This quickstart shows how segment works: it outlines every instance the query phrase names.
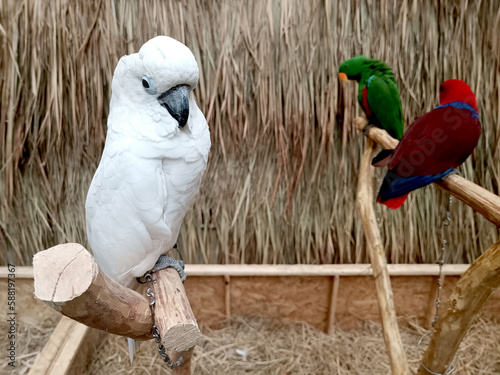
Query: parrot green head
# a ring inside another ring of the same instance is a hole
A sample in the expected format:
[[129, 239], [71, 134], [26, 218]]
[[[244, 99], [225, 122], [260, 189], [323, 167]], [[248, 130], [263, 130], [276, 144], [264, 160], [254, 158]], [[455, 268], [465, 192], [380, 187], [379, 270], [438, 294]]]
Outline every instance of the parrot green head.
[[368, 59], [363, 56], [357, 56], [343, 62], [340, 66], [339, 71], [339, 78], [344, 81], [353, 80], [359, 81], [361, 77], [361, 74], [365, 68], [365, 63]]
[[339, 78], [344, 81], [353, 80], [360, 81], [363, 75], [367, 76], [372, 75], [374, 71], [378, 71], [383, 74], [388, 73], [392, 74], [392, 70], [383, 62], [375, 59], [368, 58], [364, 56], [360, 55], [352, 58], [345, 61], [340, 65], [339, 72]]

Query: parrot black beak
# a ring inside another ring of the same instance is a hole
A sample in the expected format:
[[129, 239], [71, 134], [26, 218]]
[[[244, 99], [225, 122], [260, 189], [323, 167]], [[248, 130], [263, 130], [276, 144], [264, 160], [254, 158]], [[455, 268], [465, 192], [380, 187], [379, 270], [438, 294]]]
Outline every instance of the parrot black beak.
[[161, 94], [158, 98], [159, 103], [168, 110], [170, 114], [178, 123], [182, 129], [186, 124], [189, 116], [189, 99], [188, 94], [189, 94], [187, 85], [178, 85]]

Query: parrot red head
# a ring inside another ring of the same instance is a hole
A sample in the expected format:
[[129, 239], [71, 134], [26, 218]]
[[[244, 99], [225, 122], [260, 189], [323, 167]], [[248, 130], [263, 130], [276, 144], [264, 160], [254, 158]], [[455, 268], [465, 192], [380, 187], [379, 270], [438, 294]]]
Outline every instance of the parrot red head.
[[476, 98], [470, 87], [464, 82], [460, 80], [456, 79], [451, 79], [444, 82], [440, 85], [440, 105], [449, 104], [447, 103], [458, 101], [463, 102], [470, 105], [477, 111], [478, 111]]

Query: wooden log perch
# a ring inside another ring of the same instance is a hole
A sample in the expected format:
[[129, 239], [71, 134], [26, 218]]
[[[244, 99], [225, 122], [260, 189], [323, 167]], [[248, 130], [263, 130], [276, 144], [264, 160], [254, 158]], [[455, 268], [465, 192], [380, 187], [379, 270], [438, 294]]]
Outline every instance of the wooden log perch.
[[[500, 284], [500, 241], [491, 247], [476, 260], [462, 276], [457, 283], [445, 306], [446, 310], [435, 326], [435, 332], [422, 358], [422, 363], [430, 370], [436, 373], [444, 373], [450, 366], [461, 342], [472, 322], [479, 312], [484, 303], [491, 294]], [[417, 374], [424, 375], [429, 372], [421, 366]]]
[[[482, 187], [455, 174], [444, 177], [446, 178], [433, 183], [468, 205], [498, 227], [500, 227], [500, 197], [490, 192]], [[368, 132], [368, 138], [373, 140], [386, 149], [393, 149], [397, 146], [398, 141], [390, 136], [386, 131], [375, 127], [371, 127]], [[353, 120], [355, 126], [361, 131], [368, 123], [365, 118], [358, 117]]]
[[378, 300], [383, 328], [384, 339], [391, 366], [392, 373], [399, 375], [410, 374], [405, 352], [399, 332], [396, 316], [392, 291], [389, 274], [387, 268], [385, 253], [377, 223], [373, 203], [373, 169], [371, 165], [372, 154], [376, 147], [376, 143], [370, 139], [366, 139], [364, 152], [362, 158], [359, 176], [357, 200], [360, 212], [366, 240], [374, 275]]
[[[104, 274], [90, 253], [80, 244], [69, 243], [58, 245], [34, 255], [33, 264], [35, 297], [41, 300], [54, 309], [71, 318], [90, 327], [139, 340], [147, 340], [152, 339], [153, 318], [148, 298], [117, 283]], [[184, 351], [195, 345], [201, 335], [190, 307], [184, 288], [176, 271], [168, 269], [154, 274], [156, 303], [155, 315], [162, 342], [167, 350]]]
[[182, 352], [196, 345], [201, 336], [198, 326], [185, 292], [184, 286], [177, 271], [172, 268], [167, 268], [153, 273], [153, 281], [152, 289], [156, 300], [155, 307], [155, 315], [156, 325], [161, 335], [163, 345], [169, 351]]
[[[425, 367], [435, 373], [444, 373], [450, 365], [467, 330], [487, 299], [495, 289], [500, 286], [500, 242], [497, 243], [484, 252], [467, 270], [458, 281], [450, 297], [444, 306], [445, 312], [437, 323], [429, 345], [421, 361]], [[498, 227], [500, 227], [500, 197], [473, 183], [457, 175], [452, 175], [433, 183], [468, 205]], [[374, 140], [384, 148], [394, 148], [398, 141], [389, 136], [386, 131], [372, 127], [368, 133], [368, 137]], [[360, 131], [366, 126], [367, 120], [363, 118], [354, 118], [354, 124]], [[429, 374], [428, 370], [421, 366], [418, 373], [420, 375]]]

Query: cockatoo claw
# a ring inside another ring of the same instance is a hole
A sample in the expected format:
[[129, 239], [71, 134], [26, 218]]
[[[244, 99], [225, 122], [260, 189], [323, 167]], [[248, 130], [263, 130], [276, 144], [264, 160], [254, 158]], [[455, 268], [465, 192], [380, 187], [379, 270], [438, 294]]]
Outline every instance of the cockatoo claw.
[[187, 277], [185, 272], [184, 269], [185, 268], [184, 263], [182, 260], [175, 259], [164, 255], [162, 255], [157, 261], [155, 265], [152, 270], [152, 272], [154, 272], [170, 267], [174, 268], [179, 274], [181, 281], [184, 283]]

